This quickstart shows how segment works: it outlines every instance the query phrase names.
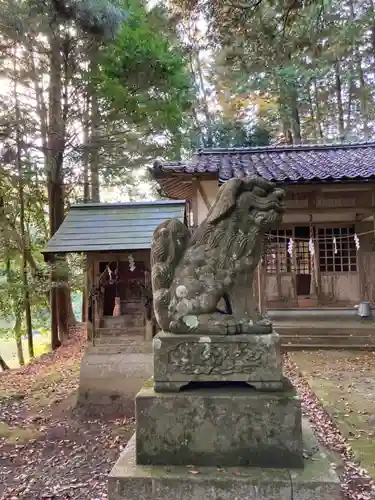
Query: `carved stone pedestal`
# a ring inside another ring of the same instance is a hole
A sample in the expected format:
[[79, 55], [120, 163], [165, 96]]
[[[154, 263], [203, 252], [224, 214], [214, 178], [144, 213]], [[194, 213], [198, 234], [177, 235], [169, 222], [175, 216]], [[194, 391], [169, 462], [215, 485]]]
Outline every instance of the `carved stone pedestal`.
[[154, 358], [154, 380], [156, 392], [176, 392], [190, 383], [225, 382], [243, 382], [257, 389], [274, 391], [283, 389], [282, 371], [282, 362], [280, 350], [280, 336], [275, 332], [268, 334], [257, 335], [209, 336], [183, 335], [161, 332], [153, 340]]
[[136, 451], [137, 463], [144, 465], [187, 465], [206, 466], [211, 465], [228, 466], [283, 467], [301, 467], [303, 463], [301, 417], [300, 401], [292, 385], [285, 379], [283, 391], [273, 392], [259, 392], [245, 385], [241, 387], [228, 386], [211, 388], [187, 389], [176, 394], [168, 393], [156, 393], [152, 387], [145, 386], [136, 396]]

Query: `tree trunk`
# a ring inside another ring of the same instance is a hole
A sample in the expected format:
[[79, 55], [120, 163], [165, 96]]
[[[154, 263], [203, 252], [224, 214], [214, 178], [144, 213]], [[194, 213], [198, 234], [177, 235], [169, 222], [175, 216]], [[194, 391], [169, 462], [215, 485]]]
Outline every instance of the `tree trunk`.
[[[32, 321], [30, 299], [29, 288], [27, 272], [27, 266], [23, 265], [23, 273], [24, 295], [25, 312], [26, 322], [26, 329], [28, 341], [28, 350], [30, 359], [34, 358], [35, 356], [33, 342], [33, 336]], [[26, 264], [25, 259], [24, 262]]]
[[20, 312], [16, 310], [15, 315], [15, 324], [13, 328], [14, 333], [16, 342], [17, 349], [17, 353], [18, 361], [20, 366], [24, 366], [25, 364], [23, 352], [22, 341], [22, 334], [21, 330], [22, 324], [22, 317]]
[[[58, 27], [56, 23], [52, 23], [51, 28], [52, 32], [50, 36], [50, 74], [49, 97], [49, 117], [47, 155], [48, 155], [47, 168], [48, 195], [49, 207], [49, 220], [50, 238], [54, 235], [63, 219], [63, 208], [62, 175], [61, 171], [63, 158], [64, 147], [62, 133], [63, 129], [61, 121], [62, 116], [61, 97], [62, 92], [61, 69], [62, 62], [61, 51], [61, 41], [58, 31]], [[55, 270], [51, 270], [51, 344], [53, 349], [60, 345], [59, 334], [58, 309], [58, 299], [56, 283], [56, 275]]]
[[359, 93], [360, 107], [363, 125], [363, 131], [364, 139], [368, 140], [370, 136], [369, 120], [368, 103], [370, 95], [365, 80], [362, 65], [361, 57], [357, 49], [356, 52], [356, 65], [359, 81]]
[[[89, 153], [90, 133], [90, 88], [88, 84], [86, 91], [85, 101], [84, 106], [84, 135], [83, 139], [84, 147], [83, 161], [84, 177], [84, 186], [83, 199], [84, 203], [88, 203], [90, 200], [89, 170], [89, 161], [90, 157]], [[84, 286], [82, 296], [82, 305], [81, 310], [82, 322], [87, 322], [86, 299], [87, 295], [86, 286]], [[86, 267], [87, 263], [87, 256], [85, 259], [85, 274], [87, 271]]]
[[318, 131], [320, 139], [324, 138], [322, 118], [319, 100], [318, 89], [316, 78], [314, 78], [313, 81], [314, 96], [316, 109], [316, 119]]
[[99, 151], [100, 139], [99, 134], [100, 120], [98, 100], [97, 92], [95, 84], [95, 77], [97, 69], [98, 47], [97, 42], [93, 41], [90, 50], [90, 76], [91, 80], [90, 85], [91, 111], [91, 136], [90, 159], [91, 181], [91, 201], [96, 202], [100, 202], [99, 164], [100, 162]]
[[315, 114], [313, 101], [311, 93], [311, 89], [309, 85], [307, 89], [308, 97], [309, 107], [311, 122], [311, 132], [315, 142], [318, 142], [318, 130], [316, 118]]
[[[358, 43], [353, 38], [352, 47], [359, 84], [358, 95], [360, 103], [360, 108], [363, 125], [363, 131], [364, 139], [368, 140], [370, 136], [368, 103], [371, 102], [369, 89], [365, 80], [364, 73], [362, 66], [362, 57], [358, 48]], [[354, 1], [350, 1], [351, 20], [354, 26], [356, 20]], [[349, 88], [349, 96], [351, 96], [351, 85]], [[371, 9], [374, 6], [370, 4]], [[349, 115], [350, 110], [348, 110]]]
[[286, 144], [293, 144], [293, 137], [292, 128], [289, 110], [288, 98], [285, 87], [284, 82], [279, 82], [279, 95], [278, 104], [280, 117], [282, 125], [282, 131]]
[[290, 102], [291, 123], [291, 127], [293, 136], [293, 143], [297, 145], [301, 143], [301, 129], [299, 112], [298, 105], [299, 107], [298, 101], [298, 97], [297, 90], [294, 88], [291, 89]]
[[0, 368], [4, 371], [10, 370], [10, 368], [0, 354]]
[[195, 51], [195, 60], [196, 72], [198, 76], [200, 92], [201, 92], [203, 100], [203, 112], [205, 116], [206, 126], [207, 130], [206, 147], [213, 147], [212, 121], [211, 116], [209, 109], [208, 102], [208, 97], [206, 87], [203, 76], [202, 64], [201, 63], [199, 51]]
[[337, 102], [338, 120], [338, 126], [339, 136], [340, 140], [345, 141], [345, 131], [344, 114], [342, 98], [342, 88], [340, 72], [340, 64], [337, 59], [334, 66], [335, 72], [335, 78], [336, 84], [335, 89]]
[[88, 203], [90, 200], [89, 168], [90, 160], [89, 150], [90, 136], [90, 89], [88, 84], [86, 91], [84, 106], [83, 121], [84, 126], [83, 135], [83, 143], [84, 147], [83, 154], [83, 172], [84, 182], [83, 199], [84, 203]]
[[[64, 220], [63, 158], [65, 149], [66, 135], [66, 124], [68, 109], [68, 82], [69, 76], [66, 58], [62, 59], [62, 42], [59, 32], [59, 26], [52, 23], [51, 29], [55, 31], [50, 35], [50, 75], [49, 98], [49, 113], [47, 179], [48, 187], [50, 237], [54, 235]], [[76, 322], [72, 317], [72, 307], [69, 308], [70, 290], [65, 280], [60, 286], [56, 286], [56, 279], [61, 280], [54, 269], [51, 273], [51, 344], [53, 348], [59, 347], [61, 341], [68, 337], [69, 329], [69, 321]], [[64, 77], [64, 103], [62, 99], [62, 93], [63, 75]], [[64, 62], [64, 76], [62, 70], [62, 63]]]
[[51, 324], [51, 346], [52, 350], [57, 349], [61, 344], [59, 337], [58, 318], [57, 295], [57, 287], [53, 285], [55, 281], [55, 272], [52, 268], [51, 273], [51, 277], [50, 300]]
[[14, 53], [14, 70], [15, 75], [14, 86], [15, 113], [16, 121], [16, 166], [18, 173], [18, 189], [19, 199], [20, 221], [20, 233], [22, 244], [22, 249], [21, 270], [23, 289], [23, 302], [26, 320], [26, 329], [28, 341], [28, 350], [30, 359], [34, 358], [34, 354], [31, 313], [29, 287], [28, 280], [28, 273], [27, 264], [28, 260], [27, 256], [28, 240], [25, 229], [25, 210], [24, 187], [24, 174], [22, 166], [21, 147], [22, 136], [20, 128], [21, 116], [18, 96], [16, 67], [17, 63], [17, 57]]

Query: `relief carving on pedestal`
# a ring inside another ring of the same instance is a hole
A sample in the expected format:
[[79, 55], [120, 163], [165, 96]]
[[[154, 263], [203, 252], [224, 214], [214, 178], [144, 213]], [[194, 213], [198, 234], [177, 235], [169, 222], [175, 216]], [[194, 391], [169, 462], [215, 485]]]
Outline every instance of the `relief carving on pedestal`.
[[205, 342], [190, 343], [182, 342], [170, 351], [168, 357], [168, 366], [174, 367], [177, 372], [189, 375], [228, 375], [253, 369], [258, 366], [267, 364], [265, 358], [268, 352], [262, 345], [256, 344], [250, 349], [247, 343], [229, 344]]

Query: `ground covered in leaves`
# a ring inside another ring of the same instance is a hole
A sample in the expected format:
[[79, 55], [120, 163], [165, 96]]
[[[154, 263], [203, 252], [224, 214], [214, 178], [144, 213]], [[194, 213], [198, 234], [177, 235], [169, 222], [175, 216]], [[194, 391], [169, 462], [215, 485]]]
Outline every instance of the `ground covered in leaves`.
[[[0, 374], [0, 500], [22, 499], [27, 500], [67, 499], [102, 500], [107, 498], [107, 475], [133, 431], [134, 423], [132, 414], [123, 419], [101, 420], [89, 419], [74, 409], [80, 363], [84, 342], [83, 332], [79, 331], [68, 344], [20, 370]], [[334, 452], [339, 459], [338, 472], [342, 479], [343, 497], [349, 500], [367, 500], [375, 498], [375, 482], [370, 478], [375, 476], [375, 396], [375, 353], [325, 352], [298, 352], [285, 356], [285, 371], [296, 386], [302, 398], [304, 414], [308, 417], [320, 442]]]
[[340, 351], [314, 351], [312, 352], [296, 352], [285, 356], [285, 371], [297, 388], [302, 400], [303, 410], [313, 427], [316, 435], [320, 442], [340, 457], [341, 466], [337, 470], [341, 478], [344, 498], [352, 500], [369, 500], [375, 498], [375, 434], [375, 353]]
[[127, 419], [106, 421], [92, 420], [73, 410], [83, 344], [83, 337], [78, 333], [67, 345], [20, 370], [0, 374], [0, 500], [22, 499], [26, 500], [69, 499], [101, 500], [106, 499], [107, 475], [132, 432], [133, 420], [131, 416]]

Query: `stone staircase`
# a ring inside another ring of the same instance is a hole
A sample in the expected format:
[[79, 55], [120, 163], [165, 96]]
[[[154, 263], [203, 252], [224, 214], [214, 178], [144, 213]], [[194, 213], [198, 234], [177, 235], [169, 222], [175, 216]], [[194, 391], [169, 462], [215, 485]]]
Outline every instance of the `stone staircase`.
[[130, 331], [126, 329], [116, 328], [117, 329], [105, 328], [97, 329], [94, 341], [94, 346], [98, 351], [108, 353], [131, 352], [133, 353], [152, 352], [152, 343], [144, 339], [144, 328], [134, 329]]
[[133, 353], [152, 352], [152, 347], [151, 343], [145, 340], [145, 327], [143, 324], [143, 315], [133, 315], [131, 316], [105, 317], [103, 326], [97, 329], [95, 333], [94, 344], [95, 349], [99, 352], [116, 354], [124, 351]]
[[[375, 350], [375, 319], [360, 319], [353, 309], [322, 309], [294, 309], [272, 310], [268, 311], [268, 316], [273, 320], [275, 329], [281, 335], [283, 351], [303, 350], [336, 349]], [[145, 331], [144, 326], [125, 327], [114, 322], [109, 326], [97, 329], [94, 345], [97, 350], [108, 353], [116, 353], [124, 351], [138, 353], [145, 353], [152, 352], [152, 343], [144, 339]]]
[[275, 310], [268, 313], [269, 317], [273, 319], [275, 330], [281, 335], [282, 341], [282, 346], [284, 351], [298, 350], [331, 349], [342, 349], [375, 350], [375, 321], [372, 319], [360, 319], [352, 309], [323, 309], [317, 309], [305, 310], [291, 309], [280, 311]]

